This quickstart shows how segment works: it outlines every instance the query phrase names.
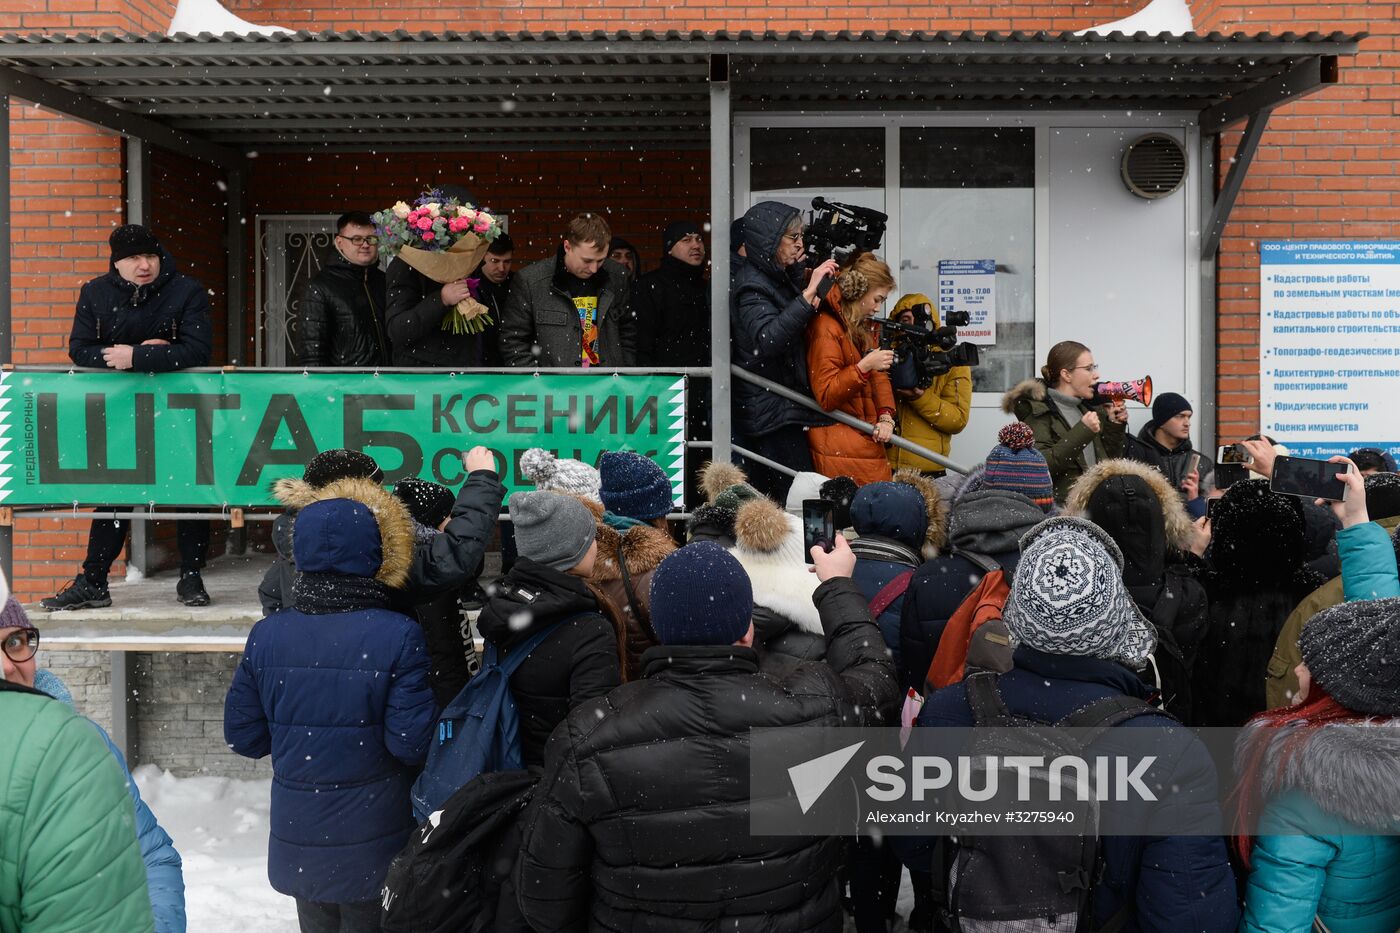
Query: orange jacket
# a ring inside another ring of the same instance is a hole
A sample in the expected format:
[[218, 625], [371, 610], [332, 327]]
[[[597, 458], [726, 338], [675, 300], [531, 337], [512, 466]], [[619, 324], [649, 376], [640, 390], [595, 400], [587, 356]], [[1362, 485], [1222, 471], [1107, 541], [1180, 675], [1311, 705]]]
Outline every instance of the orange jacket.
[[[809, 324], [807, 358], [810, 383], [815, 400], [827, 411], [839, 410], [872, 424], [876, 422], [881, 411], [895, 412], [895, 403], [889, 377], [881, 371], [863, 375], [856, 365], [863, 356], [847, 335], [843, 322], [831, 311], [824, 308]], [[829, 477], [850, 476], [860, 485], [893, 478], [885, 447], [867, 434], [840, 423], [811, 429], [807, 434], [816, 470]]]

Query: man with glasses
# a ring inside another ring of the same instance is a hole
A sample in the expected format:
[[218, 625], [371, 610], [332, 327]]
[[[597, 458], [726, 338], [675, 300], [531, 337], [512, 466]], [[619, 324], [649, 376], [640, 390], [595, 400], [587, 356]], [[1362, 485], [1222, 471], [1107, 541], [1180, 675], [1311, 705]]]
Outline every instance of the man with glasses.
[[351, 211], [338, 218], [334, 244], [338, 255], [310, 281], [303, 307], [298, 363], [307, 367], [372, 367], [389, 364], [390, 357], [385, 320], [386, 294], [386, 276], [378, 267], [378, 239], [371, 215], [362, 211]]

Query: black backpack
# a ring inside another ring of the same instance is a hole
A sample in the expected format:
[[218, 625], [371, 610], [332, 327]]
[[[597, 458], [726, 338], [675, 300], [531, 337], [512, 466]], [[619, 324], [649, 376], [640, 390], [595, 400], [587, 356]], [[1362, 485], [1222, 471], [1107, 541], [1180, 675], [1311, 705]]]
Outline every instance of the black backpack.
[[[1074, 811], [1074, 825], [1087, 830], [1077, 835], [1032, 835], [1022, 836], [962, 834], [949, 839], [947, 873], [948, 889], [945, 920], [949, 929], [970, 933], [1111, 933], [1122, 928], [1133, 912], [1130, 900], [1103, 927], [1092, 926], [1092, 892], [1103, 871], [1099, 834], [1099, 805], [1095, 800], [1080, 801], [1068, 783], [1064, 800], [1054, 805], [1061, 811]], [[1103, 698], [1063, 718], [1054, 726], [1092, 730], [1083, 740], [1057, 729], [986, 728], [966, 752], [976, 761], [982, 756], [1040, 755], [1048, 761], [1063, 755], [1079, 755], [1105, 730], [1141, 715], [1163, 715], [1160, 711], [1135, 698], [1120, 695]], [[966, 690], [976, 726], [1000, 727], [1046, 725], [1010, 715], [998, 690], [996, 673], [976, 673], [965, 678]], [[1047, 770], [1031, 770], [1031, 784], [1049, 785]], [[1002, 782], [1016, 782], [1017, 771], [1008, 768], [999, 775]]]
[[526, 770], [483, 773], [455, 792], [444, 805], [416, 829], [409, 842], [390, 865], [381, 894], [381, 929], [387, 933], [496, 933], [496, 924], [498, 896], [512, 874], [516, 853], [506, 841], [511, 830], [532, 797], [536, 779]]

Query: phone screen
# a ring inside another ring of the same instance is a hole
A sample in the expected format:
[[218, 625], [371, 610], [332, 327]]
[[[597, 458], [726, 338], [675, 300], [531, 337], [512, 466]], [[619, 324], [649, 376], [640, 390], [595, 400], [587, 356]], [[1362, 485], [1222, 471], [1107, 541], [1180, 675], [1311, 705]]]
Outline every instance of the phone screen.
[[803, 500], [804, 557], [807, 563], [812, 563], [811, 548], [819, 545], [825, 552], [830, 552], [834, 546], [835, 530], [834, 514], [835, 508], [834, 503], [821, 499]]
[[1241, 444], [1230, 444], [1218, 448], [1217, 462], [1223, 464], [1249, 464], [1253, 462], [1253, 458]]
[[1271, 485], [1273, 492], [1312, 499], [1343, 500], [1346, 487], [1336, 478], [1348, 471], [1348, 465], [1295, 457], [1278, 457], [1275, 461]]

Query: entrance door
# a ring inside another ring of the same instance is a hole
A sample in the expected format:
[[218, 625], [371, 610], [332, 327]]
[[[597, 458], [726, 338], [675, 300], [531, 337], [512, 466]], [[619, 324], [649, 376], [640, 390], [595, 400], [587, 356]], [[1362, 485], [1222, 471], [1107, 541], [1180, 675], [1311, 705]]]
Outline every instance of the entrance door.
[[336, 215], [290, 215], [260, 216], [256, 218], [258, 241], [256, 274], [258, 299], [256, 365], [260, 367], [298, 366], [300, 308], [308, 283], [335, 254], [334, 239]]

